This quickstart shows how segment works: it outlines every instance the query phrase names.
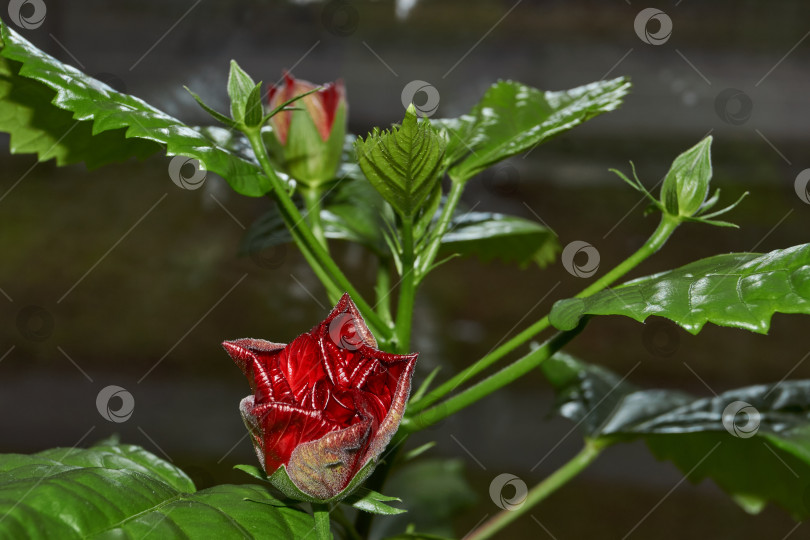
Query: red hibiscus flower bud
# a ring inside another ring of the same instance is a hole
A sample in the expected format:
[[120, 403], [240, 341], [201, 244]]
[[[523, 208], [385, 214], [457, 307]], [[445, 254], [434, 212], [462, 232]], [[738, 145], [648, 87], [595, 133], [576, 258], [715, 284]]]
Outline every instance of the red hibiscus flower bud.
[[[314, 186], [334, 178], [340, 163], [346, 131], [346, 112], [347, 106], [343, 82], [340, 80], [322, 85], [322, 89], [305, 97], [291, 105], [304, 110], [280, 112], [270, 119], [278, 146], [272, 150], [288, 173], [297, 181], [307, 186]], [[277, 86], [271, 86], [268, 92], [269, 106], [271, 110], [291, 99], [319, 87], [307, 81], [296, 79], [285, 71], [283, 83]]]
[[417, 355], [394, 355], [377, 350], [376, 341], [350, 297], [345, 294], [325, 320], [287, 345], [255, 339], [243, 339], [223, 342], [224, 348], [248, 378], [254, 394], [242, 399], [240, 410], [251, 436], [259, 460], [273, 485], [290, 497], [311, 502], [340, 499], [350, 494], [373, 470], [377, 460], [400, 424], [410, 390], [411, 378]]

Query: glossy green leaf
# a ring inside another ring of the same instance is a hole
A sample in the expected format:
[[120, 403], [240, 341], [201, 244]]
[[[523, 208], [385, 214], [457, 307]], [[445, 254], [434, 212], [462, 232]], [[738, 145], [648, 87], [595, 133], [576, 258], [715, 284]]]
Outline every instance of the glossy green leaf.
[[257, 85], [250, 76], [241, 68], [235, 60], [231, 60], [230, 65], [230, 70], [227, 85], [227, 92], [230, 99], [230, 109], [232, 119], [237, 122], [242, 122], [246, 120], [247, 108], [248, 102]]
[[72, 114], [51, 104], [56, 95], [50, 88], [34, 80], [19, 76], [20, 63], [0, 56], [0, 132], [10, 133], [9, 151], [14, 154], [36, 154], [38, 161], [56, 160], [58, 166], [82, 162], [92, 169], [108, 163], [123, 161], [132, 157], [142, 159], [161, 150], [159, 145], [151, 141], [125, 138], [124, 129], [112, 130], [94, 135], [92, 121], [74, 121]]
[[672, 390], [641, 390], [605, 368], [586, 364], [564, 354], [559, 353], [541, 365], [541, 369], [558, 392], [557, 407], [562, 415], [575, 422], [587, 437], [615, 443], [643, 439], [657, 458], [673, 462], [694, 484], [709, 477], [736, 500], [748, 512], [760, 511], [768, 501], [786, 508], [797, 520], [810, 516], [807, 494], [807, 479], [810, 475], [810, 381], [788, 381], [775, 384], [754, 386], [728, 391], [714, 397], [699, 398]]
[[0, 456], [0, 538], [83, 538], [92, 537], [141, 538], [148, 535], [158, 538], [173, 537], [201, 538], [214, 536], [221, 538], [268, 537], [279, 538], [299, 537], [310, 533], [315, 525], [312, 516], [299, 509], [286, 506], [264, 487], [256, 485], [222, 485], [196, 492], [190, 479], [177, 468], [138, 447], [123, 445], [106, 445], [85, 449], [54, 449], [32, 455], [7, 454]]
[[509, 157], [529, 150], [553, 136], [570, 129], [601, 113], [611, 111], [618, 107], [629, 90], [631, 84], [624, 77], [611, 80], [597, 82], [564, 91], [543, 91], [512, 81], [500, 81], [491, 87], [469, 113], [457, 119], [437, 120], [436, 124], [445, 128], [449, 134], [446, 163], [451, 167], [449, 173], [451, 177], [459, 181], [465, 181], [494, 164]]
[[[6, 59], [20, 64], [19, 76], [38, 82], [56, 92], [51, 104], [68, 112], [78, 124], [76, 128], [67, 127], [63, 133], [48, 131], [58, 141], [61, 136], [67, 138], [82, 125], [91, 126], [93, 136], [112, 133], [118, 138], [141, 139], [165, 145], [167, 155], [182, 155], [200, 160], [204, 168], [225, 178], [236, 192], [251, 196], [260, 196], [270, 191], [270, 184], [255, 164], [241, 158], [221, 147], [198, 131], [190, 128], [174, 118], [133, 96], [121, 93], [42, 52], [0, 21], [0, 33], [3, 43], [0, 55]], [[94, 152], [93, 147], [88, 146], [86, 151], [72, 153], [70, 159], [83, 158], [89, 160], [88, 153]], [[137, 151], [129, 150], [129, 155], [144, 155], [143, 148]], [[99, 154], [112, 145], [99, 146]], [[94, 158], [99, 164], [105, 161]]]
[[778, 313], [810, 314], [810, 243], [764, 254], [752, 253], [735, 253], [718, 255], [697, 261], [676, 269], [637, 279], [582, 299], [569, 299], [558, 301], [551, 310], [550, 321], [560, 330], [572, 330], [583, 315], [625, 315], [642, 323], [650, 314], [668, 318], [693, 334], [697, 334], [707, 322], [722, 326], [740, 328], [759, 333], [767, 333], [772, 315]]
[[456, 216], [452, 221], [447, 233], [442, 238], [441, 251], [446, 254], [476, 255], [484, 261], [495, 259], [507, 262], [517, 262], [522, 268], [533, 262], [542, 268], [553, 262], [560, 248], [556, 234], [551, 230], [533, 221], [518, 217], [486, 212], [468, 212]]
[[398, 213], [407, 218], [413, 218], [434, 191], [440, 179], [441, 169], [445, 147], [445, 140], [430, 124], [428, 120], [418, 121], [414, 107], [410, 105], [401, 126], [395, 126], [389, 131], [380, 132], [376, 130], [365, 139], [358, 139], [356, 145], [357, 160], [361, 169], [370, 182]]

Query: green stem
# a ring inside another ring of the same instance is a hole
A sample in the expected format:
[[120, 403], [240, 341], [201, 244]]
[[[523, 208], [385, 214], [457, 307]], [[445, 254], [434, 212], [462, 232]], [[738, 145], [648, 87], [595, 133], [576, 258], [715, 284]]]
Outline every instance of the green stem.
[[462, 195], [465, 183], [453, 180], [452, 184], [439, 219], [431, 234], [431, 238], [416, 264], [417, 282], [421, 281], [429, 272], [430, 268], [435, 260], [441, 245], [441, 241], [448, 228]]
[[373, 309], [358, 292], [342, 272], [314, 235], [290, 197], [282, 181], [275, 173], [258, 129], [245, 129], [245, 133], [260, 164], [272, 187], [272, 194], [278, 204], [282, 216], [296, 243], [313, 269], [328, 291], [333, 294], [337, 291], [348, 292], [366, 319], [373, 332], [388, 340], [394, 335], [390, 326], [385, 325]]
[[311, 228], [313, 235], [328, 254], [328, 246], [321, 219], [321, 190], [316, 187], [304, 187], [301, 191], [306, 211], [306, 218]]
[[388, 258], [378, 257], [377, 276], [375, 287], [376, 306], [377, 312], [381, 319], [392, 327], [394, 326], [391, 309], [391, 272], [390, 261]]
[[527, 496], [523, 503], [515, 509], [502, 511], [490, 519], [468, 536], [469, 540], [483, 540], [489, 538], [526, 513], [533, 507], [542, 501], [581, 472], [599, 456], [606, 444], [598, 440], [592, 440], [586, 439], [584, 448], [573, 458], [528, 492]]
[[401, 228], [402, 240], [402, 253], [401, 260], [403, 272], [399, 290], [395, 329], [395, 351], [399, 354], [405, 354], [409, 352], [417, 279], [415, 267], [414, 250], [413, 223], [411, 219], [403, 219]]
[[441, 403], [414, 416], [405, 418], [401, 427], [410, 432], [417, 431], [428, 427], [474, 403], [526, 374], [534, 369], [573, 339], [584, 328], [588, 318], [584, 318], [574, 330], [557, 333], [539, 347], [487, 378]]
[[[409, 404], [408, 412], [415, 413], [425, 409], [470, 379], [522, 345], [550, 326], [548, 315], [542, 318], [468, 367], [434, 389], [417, 402]], [[678, 226], [680, 221], [667, 214], [663, 214], [659, 225], [643, 246], [621, 263], [579, 293], [575, 297], [579, 298], [589, 296], [609, 286], [622, 277], [651, 255], [660, 249]]]
[[318, 540], [332, 540], [333, 537], [331, 532], [330, 521], [330, 514], [328, 505], [322, 504], [318, 504], [312, 503], [315, 526], [316, 536]]

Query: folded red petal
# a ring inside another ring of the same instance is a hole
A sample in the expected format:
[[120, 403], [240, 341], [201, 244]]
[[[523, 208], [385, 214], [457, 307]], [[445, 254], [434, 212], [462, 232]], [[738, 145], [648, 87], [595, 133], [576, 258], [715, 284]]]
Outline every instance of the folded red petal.
[[345, 294], [324, 321], [286, 346], [265, 341], [247, 339], [225, 342], [224, 347], [250, 381], [255, 394], [243, 399], [240, 409], [260, 461], [268, 476], [284, 465], [289, 477], [301, 491], [319, 499], [331, 498], [341, 492], [358, 472], [371, 460], [376, 460], [395, 432], [401, 420], [410, 389], [410, 383], [417, 355], [396, 355], [376, 350], [376, 342], [351, 299]]

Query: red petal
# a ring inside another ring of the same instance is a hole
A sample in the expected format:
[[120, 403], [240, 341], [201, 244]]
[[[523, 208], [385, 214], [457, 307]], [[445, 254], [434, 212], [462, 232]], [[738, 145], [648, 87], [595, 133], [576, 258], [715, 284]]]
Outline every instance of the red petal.
[[322, 362], [321, 353], [317, 343], [313, 337], [308, 334], [303, 334], [297, 338], [278, 355], [278, 365], [293, 393], [297, 403], [301, 402], [317, 381], [327, 379]]

